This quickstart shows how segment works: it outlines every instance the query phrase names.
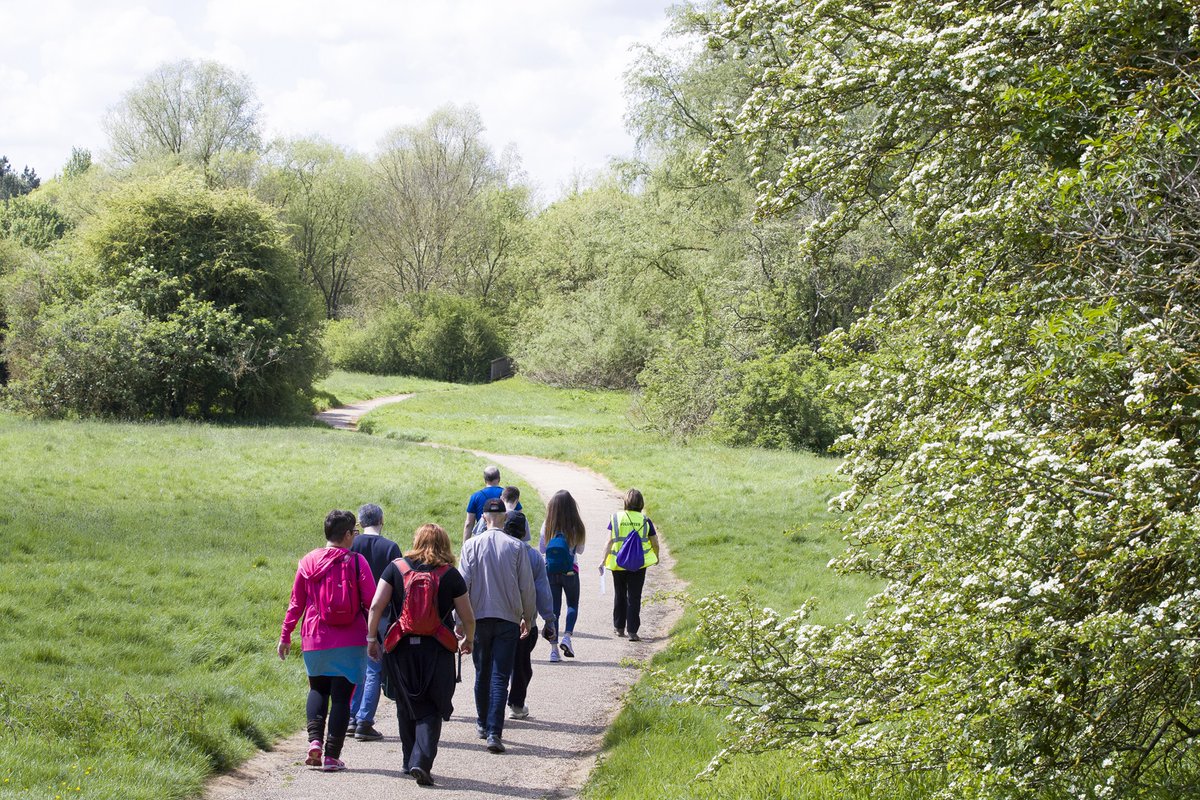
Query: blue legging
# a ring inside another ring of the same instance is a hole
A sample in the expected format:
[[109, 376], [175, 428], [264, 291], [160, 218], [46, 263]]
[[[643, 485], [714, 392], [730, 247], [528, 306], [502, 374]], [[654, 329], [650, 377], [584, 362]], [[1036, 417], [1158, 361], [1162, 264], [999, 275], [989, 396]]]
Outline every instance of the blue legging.
[[566, 596], [567, 610], [564, 633], [568, 634], [572, 633], [577, 619], [580, 594], [580, 585], [578, 573], [573, 570], [563, 573], [552, 573], [547, 575], [552, 594], [554, 614], [560, 620], [563, 594]]

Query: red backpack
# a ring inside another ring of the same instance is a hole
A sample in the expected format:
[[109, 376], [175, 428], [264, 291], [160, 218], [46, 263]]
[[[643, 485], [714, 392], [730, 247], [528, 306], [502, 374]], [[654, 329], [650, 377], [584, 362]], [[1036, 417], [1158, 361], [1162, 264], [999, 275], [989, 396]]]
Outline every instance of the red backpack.
[[358, 588], [358, 566], [356, 554], [348, 552], [318, 576], [316, 588], [318, 613], [321, 620], [332, 626], [345, 626], [353, 623], [362, 610], [362, 606]]
[[447, 627], [438, 611], [438, 593], [441, 577], [450, 569], [446, 564], [431, 570], [414, 570], [407, 560], [402, 558], [395, 561], [403, 579], [404, 593], [402, 609], [399, 617], [388, 630], [384, 642], [384, 651], [391, 652], [402, 637], [409, 634], [421, 636], [432, 636], [451, 652], [457, 651], [458, 643], [454, 633]]

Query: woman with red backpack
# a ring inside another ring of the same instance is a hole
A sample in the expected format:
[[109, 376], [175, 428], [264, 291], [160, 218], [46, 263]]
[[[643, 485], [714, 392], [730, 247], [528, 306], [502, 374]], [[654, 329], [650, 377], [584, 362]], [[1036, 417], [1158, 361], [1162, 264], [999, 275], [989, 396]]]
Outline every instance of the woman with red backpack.
[[352, 693], [365, 674], [368, 636], [365, 610], [375, 594], [375, 585], [369, 565], [363, 556], [348, 549], [358, 532], [354, 513], [335, 509], [326, 516], [324, 526], [326, 545], [307, 554], [299, 562], [277, 649], [280, 659], [285, 659], [291, 648], [291, 634], [301, 619], [302, 655], [310, 687], [306, 706], [309, 747], [306, 764], [328, 772], [343, 771], [346, 767], [340, 756], [348, 725]]
[[[586, 532], [575, 500], [567, 490], [559, 490], [546, 505], [546, 518], [541, 530], [538, 548], [545, 558], [547, 575], [553, 599], [553, 610], [562, 631], [561, 637], [551, 642], [550, 662], [561, 661], [559, 649], [565, 657], [574, 658], [572, 635], [578, 615], [580, 588], [577, 556], [584, 551]], [[567, 609], [565, 624], [562, 623], [562, 603], [565, 595]]]
[[[368, 647], [369, 657], [383, 660], [384, 693], [396, 702], [404, 771], [423, 786], [433, 785], [432, 764], [438, 752], [442, 723], [451, 719], [456, 679], [454, 652], [469, 654], [474, 637], [475, 621], [465, 581], [455, 566], [456, 562], [447, 533], [438, 525], [429, 523], [417, 528], [411, 550], [385, 568], [370, 606], [368, 625], [375, 631], [383, 620], [390, 623], [383, 647], [373, 640]], [[464, 637], [460, 644], [453, 631], [455, 610], [462, 624]]]

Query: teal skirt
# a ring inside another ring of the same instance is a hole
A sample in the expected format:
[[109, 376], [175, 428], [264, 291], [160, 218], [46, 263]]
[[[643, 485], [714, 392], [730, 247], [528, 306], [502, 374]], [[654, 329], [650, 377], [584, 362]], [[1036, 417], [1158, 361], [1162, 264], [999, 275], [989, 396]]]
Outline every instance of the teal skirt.
[[307, 675], [311, 677], [322, 676], [343, 677], [357, 686], [362, 684], [366, 668], [367, 648], [363, 645], [319, 650], [306, 651], [302, 653]]

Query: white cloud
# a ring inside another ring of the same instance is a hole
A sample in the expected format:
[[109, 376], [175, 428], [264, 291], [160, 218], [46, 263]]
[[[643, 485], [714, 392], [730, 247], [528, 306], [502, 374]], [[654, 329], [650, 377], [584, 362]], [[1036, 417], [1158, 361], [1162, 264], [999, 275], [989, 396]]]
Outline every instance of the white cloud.
[[73, 144], [103, 149], [100, 121], [106, 109], [157, 64], [186, 57], [214, 58], [250, 76], [262, 100], [268, 136], [319, 134], [368, 154], [393, 126], [417, 123], [443, 103], [476, 104], [488, 128], [488, 139], [497, 150], [514, 142], [530, 175], [546, 189], [555, 192], [574, 170], [602, 168], [610, 156], [629, 153], [633, 144], [624, 129], [623, 77], [634, 42], [656, 42], [664, 29], [666, 1], [616, 0], [496, 2], [492, 0], [450, 0], [435, 3], [406, 0], [358, 0], [331, 5], [327, 0], [209, 0], [205, 5], [168, 1], [0, 0], [0, 18], [20, 20], [21, 40], [42, 45], [9, 48], [0, 61], [0, 105], [21, 110], [0, 118], [0, 152], [51, 175], [65, 160]]

